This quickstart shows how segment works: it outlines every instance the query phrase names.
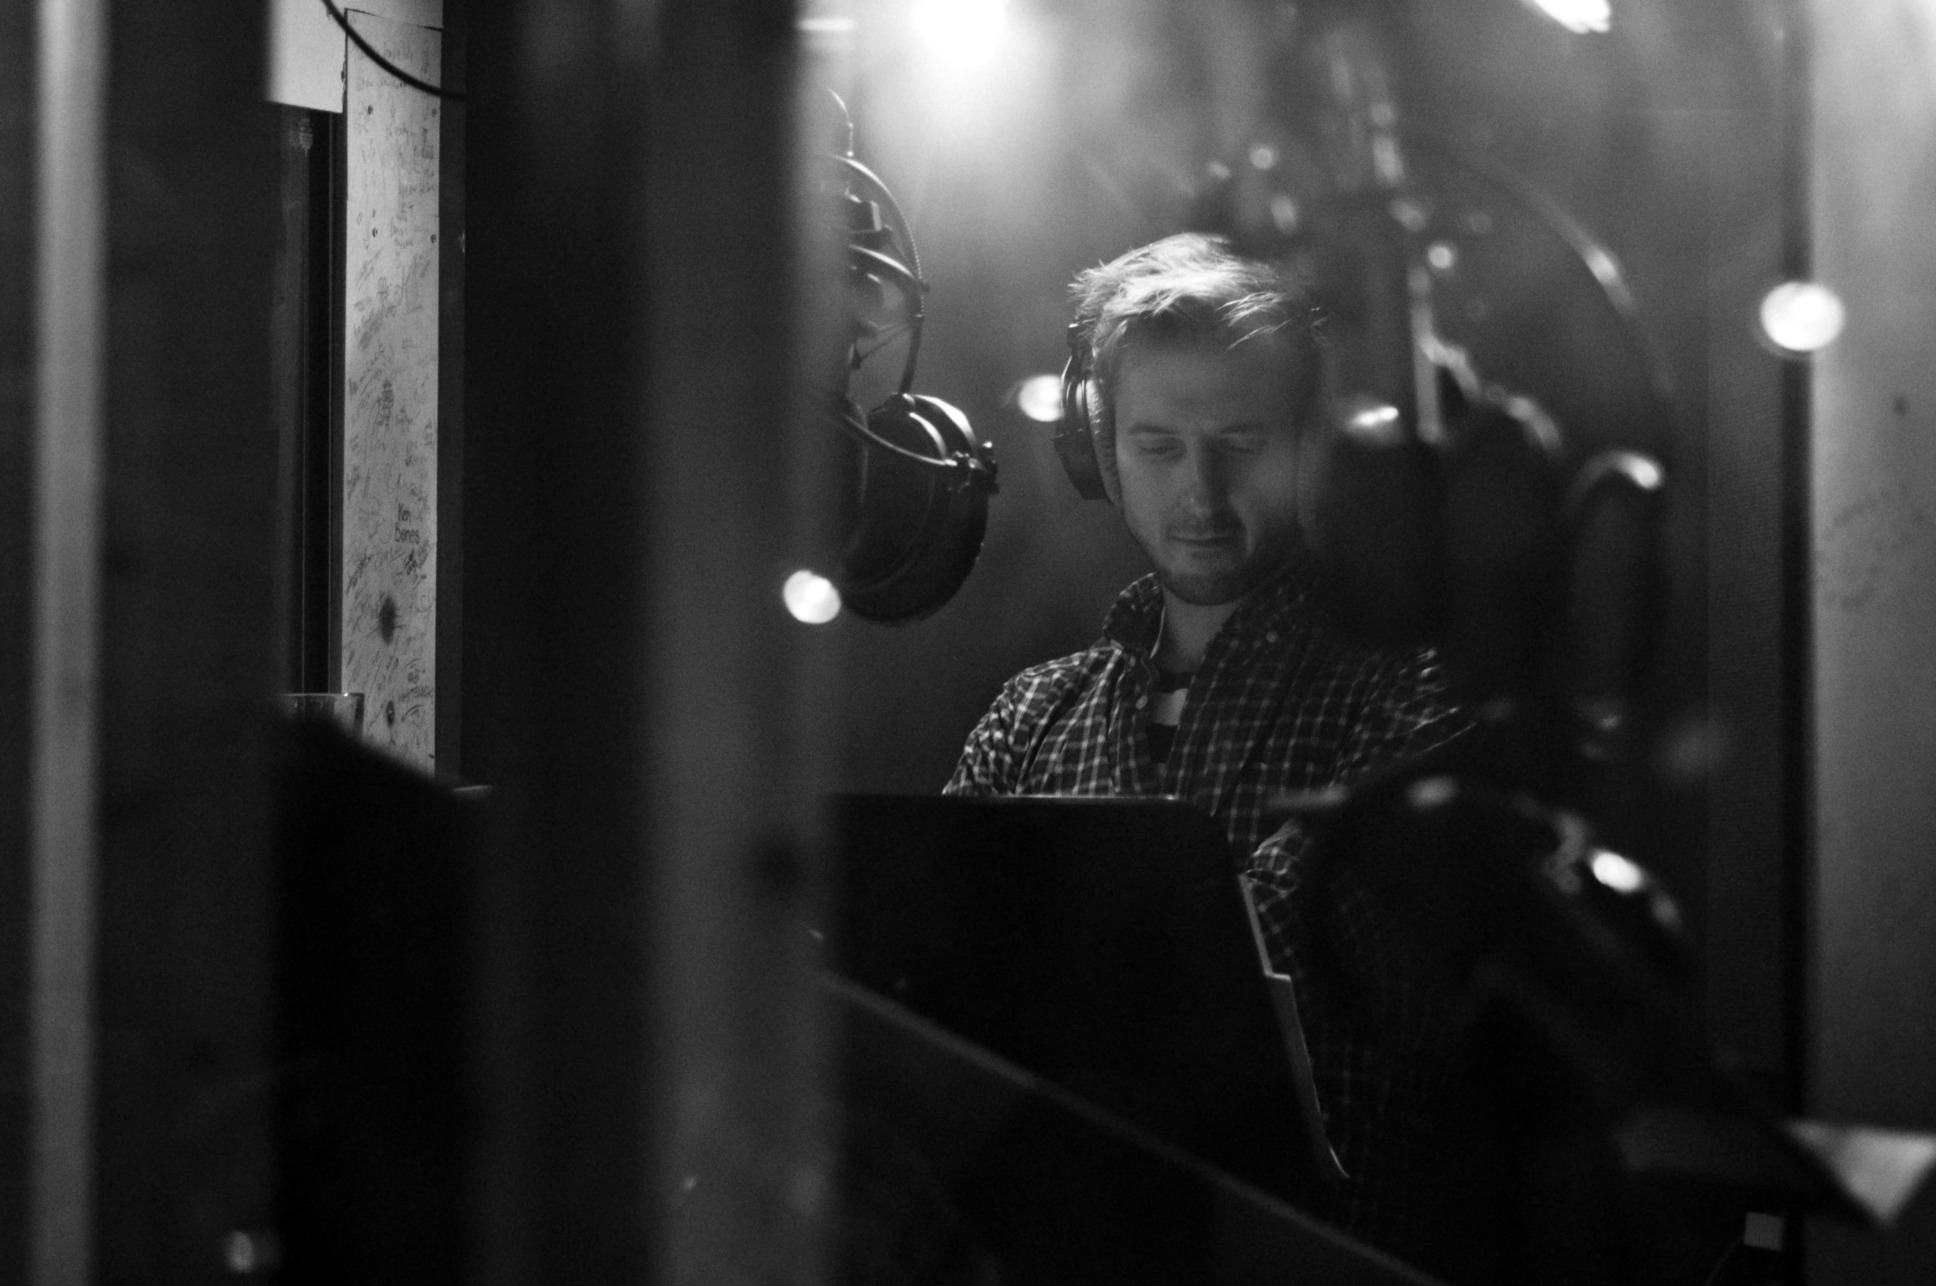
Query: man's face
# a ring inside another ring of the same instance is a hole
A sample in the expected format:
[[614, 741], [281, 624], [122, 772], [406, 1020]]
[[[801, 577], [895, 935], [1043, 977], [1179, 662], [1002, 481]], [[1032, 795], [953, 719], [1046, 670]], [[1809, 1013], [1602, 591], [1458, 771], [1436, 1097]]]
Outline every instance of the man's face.
[[1234, 602], [1280, 567], [1298, 546], [1298, 432], [1294, 417], [1293, 357], [1285, 340], [1269, 335], [1253, 337], [1228, 349], [1213, 343], [1144, 342], [1126, 347], [1117, 364], [1114, 448], [1120, 477], [1122, 509], [1132, 535], [1151, 560], [1162, 587], [1185, 602], [1209, 606]]

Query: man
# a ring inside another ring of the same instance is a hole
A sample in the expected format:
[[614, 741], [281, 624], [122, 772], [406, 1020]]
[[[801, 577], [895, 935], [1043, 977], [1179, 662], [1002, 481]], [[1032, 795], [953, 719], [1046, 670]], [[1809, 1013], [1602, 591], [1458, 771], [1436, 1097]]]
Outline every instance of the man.
[[[1419, 1249], [1429, 1167], [1418, 1159], [1431, 1140], [1437, 1060], [1422, 1054], [1433, 1042], [1392, 1039], [1389, 1014], [1375, 1028], [1352, 1013], [1351, 966], [1384, 950], [1382, 917], [1348, 879], [1329, 881], [1317, 896], [1303, 882], [1308, 835], [1270, 806], [1281, 793], [1346, 787], [1412, 754], [1437, 747], [1467, 728], [1429, 655], [1394, 655], [1348, 644], [1325, 622], [1305, 520], [1317, 486], [1323, 389], [1322, 355], [1307, 294], [1283, 270], [1235, 255], [1219, 239], [1184, 233], [1139, 249], [1078, 278], [1076, 333], [1094, 380], [1094, 444], [1106, 490], [1153, 569], [1121, 594], [1093, 647], [1016, 675], [972, 733], [946, 791], [956, 794], [1174, 795], [1198, 803], [1223, 825], [1236, 851], [1276, 969], [1294, 977], [1327, 1135], [1346, 1173], [1333, 1215], [1351, 1231], [1404, 1255]], [[1421, 1016], [1400, 1014], [1401, 1033]]]

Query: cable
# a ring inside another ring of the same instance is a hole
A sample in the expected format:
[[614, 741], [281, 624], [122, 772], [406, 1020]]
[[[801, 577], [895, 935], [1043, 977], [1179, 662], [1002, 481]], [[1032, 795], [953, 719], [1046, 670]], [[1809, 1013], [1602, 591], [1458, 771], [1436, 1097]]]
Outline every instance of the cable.
[[445, 90], [418, 78], [396, 66], [375, 49], [347, 20], [346, 14], [332, 0], [321, 0], [331, 17], [363, 54], [379, 67], [406, 85], [440, 99], [462, 102], [466, 97], [463, 92]]

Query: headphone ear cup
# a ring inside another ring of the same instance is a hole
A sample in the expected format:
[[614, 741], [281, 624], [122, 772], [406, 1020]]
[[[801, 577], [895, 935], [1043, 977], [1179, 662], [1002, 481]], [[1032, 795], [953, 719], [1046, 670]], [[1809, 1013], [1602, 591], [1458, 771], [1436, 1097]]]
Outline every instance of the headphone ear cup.
[[1085, 365], [1072, 355], [1067, 361], [1062, 377], [1062, 417], [1052, 440], [1052, 444], [1067, 476], [1083, 499], [1107, 499], [1107, 492], [1098, 458], [1091, 410], [1090, 380]]

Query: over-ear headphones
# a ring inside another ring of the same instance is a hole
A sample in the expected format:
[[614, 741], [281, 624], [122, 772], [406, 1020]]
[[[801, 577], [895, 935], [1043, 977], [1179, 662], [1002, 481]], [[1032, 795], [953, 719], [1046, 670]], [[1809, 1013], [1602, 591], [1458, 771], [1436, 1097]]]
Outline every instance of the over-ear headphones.
[[[839, 172], [847, 223], [848, 283], [866, 293], [891, 294], [901, 302], [908, 343], [898, 390], [865, 414], [844, 387], [834, 398], [831, 419], [850, 449], [839, 513], [840, 565], [834, 578], [845, 606], [862, 618], [887, 624], [919, 620], [945, 605], [971, 572], [985, 533], [988, 497], [997, 489], [993, 444], [977, 441], [963, 412], [938, 398], [911, 392], [924, 322], [923, 282], [911, 229], [891, 191], [868, 167], [841, 151], [830, 155]], [[849, 359], [850, 377], [890, 332], [858, 316]], [[894, 227], [881, 221], [881, 205], [893, 212]], [[862, 350], [861, 338], [874, 338], [874, 347]], [[851, 190], [856, 183], [868, 191], [864, 198]]]
[[1052, 440], [1053, 447], [1070, 481], [1083, 499], [1107, 499], [1108, 494], [1097, 452], [1095, 417], [1100, 414], [1095, 379], [1090, 368], [1088, 327], [1073, 321], [1068, 328], [1069, 355], [1062, 374], [1061, 387], [1062, 416]]
[[1061, 377], [1061, 416], [1051, 442], [1070, 482], [1083, 499], [1112, 499], [1100, 452], [1104, 448], [1098, 436], [1103, 414], [1100, 389], [1091, 361], [1092, 324], [1077, 320], [1067, 327], [1069, 353]]

